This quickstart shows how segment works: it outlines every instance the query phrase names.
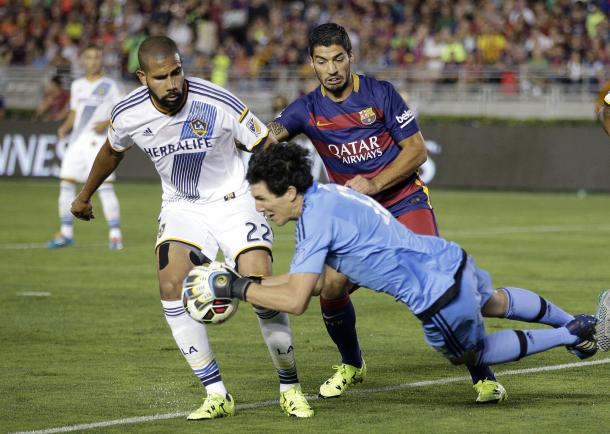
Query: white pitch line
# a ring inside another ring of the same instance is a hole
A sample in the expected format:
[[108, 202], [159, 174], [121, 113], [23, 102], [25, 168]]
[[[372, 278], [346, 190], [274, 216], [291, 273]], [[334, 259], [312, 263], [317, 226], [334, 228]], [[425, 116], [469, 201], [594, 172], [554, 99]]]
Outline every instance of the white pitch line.
[[36, 291], [23, 291], [21, 292], [17, 292], [16, 294], [17, 296], [32, 297], [48, 297], [52, 294], [50, 292]]
[[[177, 413], [157, 414], [158, 415], [136, 417], [84, 424], [32, 431], [24, 431], [9, 433], [10, 434], [47, 434], [62, 433], [120, 425], [124, 425], [183, 417], [189, 414], [189, 412], [175, 412]], [[408, 383], [404, 383], [390, 386], [347, 391], [346, 394], [358, 394], [358, 395], [382, 392], [386, 392], [410, 388], [423, 387], [437, 385], [441, 385], [470, 380], [470, 376], [460, 376], [458, 377], [452, 377]], [[508, 376], [553, 371], [606, 364], [610, 363], [610, 357], [592, 361], [571, 363], [539, 367], [535, 368], [527, 368], [497, 372], [495, 376]], [[236, 410], [253, 409], [278, 404], [279, 400], [268, 400], [236, 405]], [[318, 396], [307, 395], [308, 401], [319, 400]]]

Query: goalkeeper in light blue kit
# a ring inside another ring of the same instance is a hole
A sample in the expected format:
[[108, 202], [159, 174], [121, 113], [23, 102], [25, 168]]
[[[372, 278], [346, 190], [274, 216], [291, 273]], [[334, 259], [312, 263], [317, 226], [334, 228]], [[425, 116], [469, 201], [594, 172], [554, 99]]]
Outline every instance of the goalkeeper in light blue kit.
[[[230, 284], [213, 288], [217, 297], [235, 297], [258, 306], [299, 315], [305, 311], [311, 296], [321, 289], [325, 264], [348, 276], [354, 282], [379, 292], [385, 292], [404, 304], [421, 320], [426, 342], [455, 364], [485, 366], [512, 361], [559, 346], [565, 346], [579, 358], [588, 358], [596, 353], [595, 329], [596, 317], [584, 314], [573, 316], [529, 290], [511, 287], [493, 289], [489, 274], [475, 264], [473, 259], [456, 243], [432, 236], [417, 235], [403, 226], [384, 208], [371, 198], [339, 185], [315, 183], [311, 177], [307, 151], [293, 144], [276, 144], [252, 157], [247, 175], [258, 210], [279, 226], [296, 219], [296, 247], [289, 274], [270, 277], [257, 284], [228, 270]], [[504, 330], [486, 336], [483, 316], [496, 317], [551, 325], [552, 329]], [[502, 402], [508, 395], [499, 383], [488, 379], [474, 385], [475, 391], [486, 390], [498, 398], [494, 402]]]

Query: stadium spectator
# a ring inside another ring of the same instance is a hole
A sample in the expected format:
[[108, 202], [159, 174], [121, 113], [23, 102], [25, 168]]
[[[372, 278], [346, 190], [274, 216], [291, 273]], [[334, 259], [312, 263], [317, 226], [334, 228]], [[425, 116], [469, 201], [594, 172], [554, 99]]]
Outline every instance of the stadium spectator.
[[[85, 2], [10, 2], [0, 10], [0, 64], [31, 65], [35, 60], [27, 55], [29, 42], [38, 47], [45, 47], [46, 62], [51, 62], [55, 50], [59, 49], [75, 65], [74, 53], [80, 52], [88, 43], [114, 40], [115, 57], [121, 57], [122, 73], [126, 78], [136, 70], [135, 53], [143, 34], [173, 34], [182, 46], [193, 46], [194, 64], [206, 64], [196, 57], [203, 55], [208, 63], [219, 48], [219, 41], [234, 40], [233, 47], [224, 46], [228, 57], [232, 59], [239, 45], [249, 57], [258, 52], [256, 63], [246, 72], [242, 71], [240, 77], [257, 79], [280, 67], [286, 67], [298, 72], [307, 61], [305, 39], [309, 29], [325, 21], [336, 21], [350, 30], [355, 54], [364, 62], [360, 67], [365, 71], [375, 72], [380, 69], [397, 69], [406, 63], [411, 65], [409, 71], [399, 70], [410, 79], [431, 78], [426, 72], [426, 64], [435, 72], [436, 80], [443, 80], [435, 52], [438, 44], [437, 35], [447, 28], [466, 49], [467, 59], [457, 68], [462, 75], [471, 71], [465, 66], [475, 64], [496, 69], [530, 60], [534, 40], [538, 42], [545, 58], [551, 63], [559, 62], [559, 68], [551, 68], [567, 78], [567, 66], [573, 50], [581, 51], [582, 58], [589, 49], [608, 71], [610, 64], [610, 29], [607, 1], [563, 1], [545, 2], [530, 0], [507, 1], [459, 0], [436, 2], [417, 0], [405, 4], [401, 1], [359, 1], [333, 2], [276, 1], [268, 3], [261, 0], [246, 0], [238, 2], [160, 0], [156, 1], [124, 1], [93, 0]], [[527, 46], [526, 59], [518, 59], [520, 51], [510, 48]], [[477, 80], [498, 80], [498, 73], [484, 75]], [[427, 63], [423, 58], [424, 41], [428, 41]], [[551, 55], [550, 45], [562, 47]], [[275, 55], [267, 53], [267, 46], [274, 47]], [[36, 64], [42, 66], [45, 62], [36, 55]], [[418, 68], [425, 73], [409, 72]], [[456, 65], [452, 64], [450, 69], [452, 76]], [[296, 48], [298, 55], [290, 53]]]
[[63, 121], [70, 110], [70, 92], [63, 87], [60, 76], [56, 75], [50, 79], [48, 83], [45, 86], [45, 92], [41, 102], [36, 109], [33, 116], [33, 120], [48, 121]]

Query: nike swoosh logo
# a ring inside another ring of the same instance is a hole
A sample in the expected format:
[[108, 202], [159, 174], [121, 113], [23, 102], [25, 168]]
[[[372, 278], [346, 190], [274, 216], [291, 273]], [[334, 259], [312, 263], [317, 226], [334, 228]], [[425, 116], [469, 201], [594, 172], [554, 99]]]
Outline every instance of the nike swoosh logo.
[[336, 318], [343, 315], [343, 312], [341, 312], [341, 313], [333, 315], [327, 315], [323, 313], [322, 315], [324, 319], [329, 320]]
[[316, 121], [316, 126], [318, 127], [329, 126], [334, 124], [332, 123], [325, 123], [318, 121]]

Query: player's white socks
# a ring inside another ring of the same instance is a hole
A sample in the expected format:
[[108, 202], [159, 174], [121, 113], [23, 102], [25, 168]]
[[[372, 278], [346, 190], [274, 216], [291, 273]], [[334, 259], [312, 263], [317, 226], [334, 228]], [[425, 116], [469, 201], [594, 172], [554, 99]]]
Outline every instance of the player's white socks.
[[292, 336], [288, 314], [260, 308], [254, 308], [259, 320], [260, 329], [264, 340], [269, 350], [273, 364], [276, 369], [280, 382], [280, 392], [283, 392], [295, 385], [300, 386], [297, 374], [296, 364], [292, 342]]
[[60, 184], [60, 191], [58, 201], [58, 208], [61, 225], [60, 230], [61, 235], [66, 238], [72, 239], [74, 235], [73, 228], [73, 216], [70, 211], [72, 202], [76, 194], [76, 184], [61, 179]]
[[102, 204], [103, 212], [109, 228], [109, 238], [111, 239], [115, 238], [120, 240], [122, 237], [120, 226], [120, 205], [112, 184], [110, 183], [103, 183], [98, 190], [99, 196]]
[[167, 301], [161, 300], [166, 320], [171, 330], [178, 347], [195, 374], [200, 380], [204, 386], [208, 394], [212, 393], [227, 394], [226, 388], [221, 378], [220, 372], [213, 353], [210, 347], [207, 332], [205, 326], [193, 320], [186, 312], [181, 300], [171, 301]]

